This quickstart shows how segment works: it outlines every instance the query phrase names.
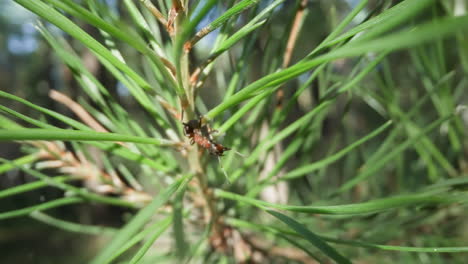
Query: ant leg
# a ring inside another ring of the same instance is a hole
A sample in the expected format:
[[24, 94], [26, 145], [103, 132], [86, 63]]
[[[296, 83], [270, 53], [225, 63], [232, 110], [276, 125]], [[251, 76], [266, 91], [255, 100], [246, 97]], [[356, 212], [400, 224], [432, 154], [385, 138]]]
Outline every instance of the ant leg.
[[228, 183], [228, 184], [232, 184], [231, 183], [227, 174], [222, 164], [220, 156], [218, 156], [218, 160], [222, 171], [223, 171], [223, 173], [225, 176]]
[[241, 157], [244, 158], [247, 156], [235, 150], [233, 150], [235, 154], [236, 154]]
[[201, 116], [199, 116], [199, 124], [198, 128], [201, 128], [202, 126], [202, 121], [203, 117]]

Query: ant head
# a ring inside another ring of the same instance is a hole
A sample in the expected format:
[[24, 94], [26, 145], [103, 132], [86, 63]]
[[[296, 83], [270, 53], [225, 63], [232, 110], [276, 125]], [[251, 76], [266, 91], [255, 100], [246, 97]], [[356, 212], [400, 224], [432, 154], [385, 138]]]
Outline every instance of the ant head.
[[197, 120], [191, 120], [186, 123], [182, 123], [184, 126], [184, 131], [186, 135], [191, 134], [193, 134], [195, 129], [199, 129], [200, 128], [199, 121]]
[[229, 148], [217, 143], [212, 143], [211, 149], [211, 153], [218, 156], [223, 156], [224, 152], [230, 150], [230, 148]]
[[193, 132], [194, 132], [192, 127], [188, 124], [190, 123], [182, 123], [184, 127], [184, 134], [186, 135], [193, 134]]

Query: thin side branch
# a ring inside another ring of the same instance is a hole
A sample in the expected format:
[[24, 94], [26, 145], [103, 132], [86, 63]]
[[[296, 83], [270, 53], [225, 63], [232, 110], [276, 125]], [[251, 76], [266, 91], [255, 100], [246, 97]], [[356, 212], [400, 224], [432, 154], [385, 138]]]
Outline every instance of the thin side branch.
[[[308, 0], [301, 0], [297, 10], [289, 36], [283, 60], [282, 68], [286, 68], [289, 64], [297, 41], [297, 38], [301, 28], [304, 16], [304, 12], [307, 6]], [[279, 88], [276, 94], [277, 107], [281, 108], [283, 102], [284, 96], [284, 92], [282, 88]]]
[[140, 207], [146, 205], [153, 197], [142, 190], [142, 187], [138, 184], [134, 184], [130, 186], [123, 182], [115, 172], [106, 172], [94, 163], [101, 160], [98, 156], [94, 162], [87, 159], [85, 155], [80, 151], [72, 152], [66, 149], [65, 145], [61, 142], [43, 141], [31, 141], [30, 144], [40, 149], [39, 156], [42, 161], [35, 163], [35, 169], [56, 169], [58, 172], [76, 177], [78, 179], [82, 180], [87, 189], [99, 194], [106, 195], [112, 194], [119, 196], [121, 200], [129, 201]]
[[173, 76], [175, 80], [176, 78], [176, 69], [174, 65], [168, 60], [166, 58], [160, 57], [161, 60], [165, 66], [169, 69], [172, 74], [172, 76]]
[[172, 6], [170, 10], [169, 9], [168, 20], [166, 26], [167, 30], [170, 35], [170, 36], [174, 36], [175, 32], [174, 24], [179, 13], [183, 12], [184, 9], [183, 4], [180, 0], [172, 0]]
[[74, 113], [86, 124], [93, 129], [98, 132], [110, 132], [105, 128], [96, 120], [79, 104], [64, 94], [59, 92], [55, 90], [51, 90], [49, 93], [49, 97], [67, 107]]
[[145, 6], [156, 18], [162, 25], [166, 26], [167, 24], [167, 20], [162, 13], [158, 10], [156, 6], [154, 6], [150, 0], [140, 0]]
[[205, 36], [211, 32], [215, 29], [208, 25], [209, 26], [207, 26], [203, 28], [195, 34], [195, 36], [184, 44], [184, 51], [188, 53], [197, 42]]
[[214, 30], [218, 28], [224, 24], [231, 19], [235, 17], [245, 10], [258, 3], [260, 0], [247, 0], [245, 1], [241, 1], [232, 7], [227, 10], [224, 14], [213, 21], [208, 25], [200, 30], [193, 38], [185, 43], [184, 47], [186, 52], [190, 51], [191, 48], [202, 38]]
[[302, 0], [297, 10], [287, 43], [286, 49], [284, 54], [282, 67], [285, 68], [289, 65], [295, 45], [297, 41], [297, 38], [301, 28], [303, 20], [304, 15], [304, 11], [307, 6], [307, 4], [308, 0]]

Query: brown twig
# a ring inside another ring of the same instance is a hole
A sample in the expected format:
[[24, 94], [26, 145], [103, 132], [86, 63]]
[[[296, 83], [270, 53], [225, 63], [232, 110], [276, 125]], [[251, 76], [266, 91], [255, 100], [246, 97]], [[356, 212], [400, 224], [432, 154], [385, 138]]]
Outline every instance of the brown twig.
[[194, 37], [193, 37], [188, 41], [184, 44], [184, 48], [185, 52], [189, 52], [194, 45], [202, 38], [214, 30], [215, 29], [209, 26], [206, 26], [196, 33]]
[[283, 59], [283, 62], [282, 67], [284, 68], [288, 66], [290, 62], [295, 45], [296, 44], [298, 35], [301, 28], [303, 16], [304, 16], [304, 11], [307, 6], [307, 4], [308, 0], [302, 0], [298, 7], [290, 33], [287, 44], [285, 52]]
[[36, 163], [36, 168], [39, 169], [51, 168], [56, 169], [61, 173], [71, 175], [82, 180], [87, 188], [99, 194], [111, 194], [120, 196], [121, 199], [135, 203], [141, 206], [151, 201], [152, 197], [137, 186], [134, 188], [128, 186], [113, 172], [108, 173], [97, 167], [95, 163], [89, 161], [83, 153], [79, 152], [74, 153], [66, 149], [64, 145], [60, 142], [44, 141], [31, 141], [30, 144], [40, 149], [38, 156], [42, 161]]
[[171, 115], [177, 119], [181, 119], [179, 117], [179, 113], [176, 108], [169, 103], [161, 97], [160, 96], [156, 96], [156, 98], [163, 108], [165, 108]]
[[182, 11], [183, 9], [184, 11], [184, 5], [181, 0], [172, 0], [173, 8], [178, 12]]
[[[49, 96], [53, 99], [67, 107], [74, 113], [86, 124], [93, 129], [98, 132], [103, 132], [108, 133], [106, 132], [110, 132], [102, 126], [80, 105], [73, 100], [67, 96], [55, 90], [50, 90]], [[178, 114], [176, 109], [163, 98], [160, 96], [156, 96], [156, 100], [170, 113], [177, 118]], [[161, 146], [171, 146], [179, 148], [181, 147], [181, 142], [168, 140], [166, 143], [162, 143]], [[127, 144], [123, 142], [117, 142], [115, 143], [125, 147]]]
[[176, 75], [176, 69], [174, 65], [168, 60], [166, 58], [160, 57], [161, 60], [165, 66], [169, 69], [172, 74], [173, 78], [176, 79], [175, 77]]
[[96, 131], [101, 132], [107, 132], [109, 131], [105, 128], [96, 120], [80, 105], [64, 94], [59, 92], [55, 90], [50, 90], [49, 95], [49, 97], [67, 107], [80, 118], [83, 122]]
[[210, 56], [204, 61], [202, 65], [198, 66], [193, 72], [190, 77], [190, 84], [193, 88], [193, 90], [197, 90], [198, 88], [202, 86], [207, 76], [207, 75], [203, 73], [203, 72], [208, 65], [215, 60], [218, 56], [222, 54], [221, 52], [217, 52], [219, 53], [215, 53]]
[[170, 36], [174, 36], [175, 32], [174, 24], [175, 24], [176, 19], [180, 12], [183, 12], [184, 9], [183, 4], [180, 0], [172, 0], [172, 6], [170, 10], [169, 11], [168, 18], [166, 26], [167, 30], [170, 35]]
[[140, 0], [145, 6], [156, 18], [159, 22], [165, 26], [166, 26], [168, 22], [167, 21], [163, 14], [153, 5], [151, 1], [147, 0]]
[[[302, 25], [304, 14], [305, 8], [306, 10], [308, 0], [301, 0], [301, 1], [297, 9], [295, 17], [292, 25], [283, 59], [282, 68], [286, 68], [289, 65], [295, 45], [296, 44], [298, 35]], [[276, 97], [277, 107], [281, 109], [284, 97], [284, 91], [280, 87], [276, 93]]]

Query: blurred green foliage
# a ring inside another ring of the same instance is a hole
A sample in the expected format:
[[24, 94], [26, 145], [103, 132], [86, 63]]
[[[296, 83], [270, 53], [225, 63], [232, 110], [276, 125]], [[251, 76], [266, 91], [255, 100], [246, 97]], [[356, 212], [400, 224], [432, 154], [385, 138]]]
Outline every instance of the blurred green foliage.
[[[467, 115], [468, 55], [466, 2], [457, 0], [355, 1], [210, 1], [124, 1], [19, 0], [0, 3], [0, 49], [0, 153], [0, 254], [7, 263], [180, 263], [184, 262], [223, 263], [396, 263], [464, 263], [468, 256], [465, 203], [468, 165]], [[186, 122], [204, 116], [203, 124], [219, 131], [211, 137], [201, 132], [200, 136], [232, 148], [219, 162], [201, 146], [191, 146], [181, 123], [182, 111]], [[52, 95], [51, 90], [69, 96]]]

